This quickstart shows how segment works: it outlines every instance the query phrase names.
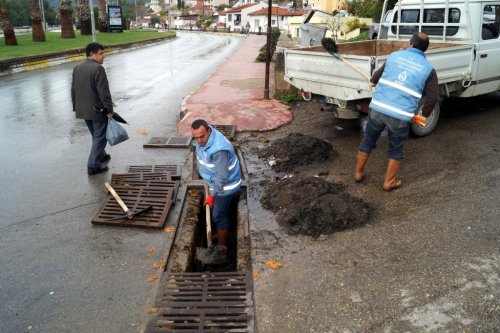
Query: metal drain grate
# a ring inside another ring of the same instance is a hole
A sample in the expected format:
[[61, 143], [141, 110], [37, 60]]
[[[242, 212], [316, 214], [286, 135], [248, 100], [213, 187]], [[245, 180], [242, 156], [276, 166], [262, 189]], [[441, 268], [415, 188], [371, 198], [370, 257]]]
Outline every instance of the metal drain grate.
[[211, 125], [220, 132], [229, 140], [233, 140], [235, 135], [236, 130], [236, 126], [234, 125]]
[[239, 272], [224, 272], [214, 273], [206, 272], [204, 273], [163, 273], [160, 292], [157, 297], [157, 303], [158, 311], [148, 324], [146, 332], [151, 333], [164, 332], [254, 332], [254, 316], [252, 278], [250, 272], [243, 273]]
[[119, 174], [112, 174], [111, 183], [117, 185], [131, 181], [141, 181], [152, 180], [167, 181], [171, 181], [171, 174], [167, 171], [163, 171], [161, 172], [138, 172]]
[[177, 180], [181, 179], [181, 175], [179, 166], [177, 165], [144, 165], [142, 166], [129, 166], [128, 171], [130, 173], [151, 172], [160, 172], [167, 171], [170, 173], [171, 177], [173, 180]]
[[153, 137], [149, 142], [143, 145], [144, 148], [184, 148], [188, 147], [191, 142], [192, 138], [190, 137]]
[[[141, 187], [119, 186], [113, 186], [115, 190], [130, 210], [137, 211], [152, 205], [153, 209], [129, 219], [125, 217], [121, 219], [115, 219], [126, 215], [110, 193], [96, 215], [91, 222], [95, 224], [118, 226], [128, 226], [161, 229], [165, 223], [167, 216], [173, 201], [175, 186], [167, 187]], [[171, 182], [174, 186], [176, 184]]]

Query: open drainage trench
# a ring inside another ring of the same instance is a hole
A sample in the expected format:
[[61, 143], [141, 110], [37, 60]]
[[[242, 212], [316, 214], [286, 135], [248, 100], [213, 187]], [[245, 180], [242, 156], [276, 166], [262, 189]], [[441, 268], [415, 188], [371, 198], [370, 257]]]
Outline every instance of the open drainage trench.
[[[196, 258], [196, 247], [207, 248], [206, 211], [203, 205], [204, 195], [204, 188], [194, 163], [193, 164], [192, 180], [188, 182], [176, 234], [159, 287], [155, 302], [155, 306], [158, 310], [148, 323], [146, 332], [203, 332], [207, 331], [228, 332], [254, 332], [253, 283], [251, 269], [249, 232], [246, 184], [242, 185], [239, 195], [234, 197], [229, 210], [230, 223], [229, 230], [228, 259], [226, 263], [204, 265]], [[242, 174], [243, 184], [248, 177], [243, 157], [238, 150]], [[212, 223], [212, 231], [216, 230]]]
[[[230, 209], [230, 231], [231, 237], [228, 249], [228, 262], [220, 265], [204, 265], [196, 259], [196, 247], [207, 247], [205, 211], [203, 204], [203, 185], [193, 162], [192, 181], [188, 182], [178, 228], [161, 282], [156, 304], [159, 310], [154, 319], [150, 321], [147, 332], [186, 331], [202, 331], [209, 330], [239, 332], [253, 332], [255, 323], [253, 303], [253, 284], [251, 271], [250, 240], [247, 199], [248, 170], [239, 148], [238, 151], [243, 177], [243, 184], [239, 196], [233, 202]], [[315, 237], [359, 226], [369, 222], [373, 209], [360, 199], [348, 195], [345, 191], [345, 186], [329, 182], [318, 176], [312, 176], [303, 170], [311, 164], [331, 163], [338, 154], [329, 143], [312, 137], [294, 133], [268, 147], [258, 148], [258, 156], [272, 166], [277, 175], [272, 180], [264, 179], [261, 183], [262, 190], [261, 203], [263, 207], [274, 212], [278, 223], [291, 235], [299, 233]]]

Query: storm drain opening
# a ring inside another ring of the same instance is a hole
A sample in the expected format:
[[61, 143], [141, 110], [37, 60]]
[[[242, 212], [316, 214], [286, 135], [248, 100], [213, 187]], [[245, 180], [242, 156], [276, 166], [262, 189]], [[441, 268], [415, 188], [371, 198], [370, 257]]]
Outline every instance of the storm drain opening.
[[[204, 264], [197, 259], [196, 252], [197, 248], [207, 249], [206, 214], [206, 210], [203, 204], [204, 198], [202, 181], [193, 181], [187, 188], [184, 204], [180, 218], [180, 226], [166, 265], [166, 269], [175, 272], [203, 272], [207, 271], [216, 272], [231, 272], [244, 270], [250, 267], [250, 249], [248, 219], [246, 197], [246, 186], [242, 186], [239, 194], [234, 196], [229, 209], [229, 237], [227, 262], [220, 264]], [[212, 243], [217, 245], [216, 234], [216, 229], [212, 220]]]
[[[229, 213], [230, 224], [227, 263], [203, 265], [196, 257], [196, 248], [207, 249], [206, 210], [203, 204], [204, 198], [204, 187], [196, 169], [192, 168], [192, 180], [187, 182], [185, 190], [180, 195], [184, 195], [183, 205], [178, 218], [177, 228], [160, 281], [154, 304], [156, 311], [149, 321], [145, 332], [255, 332], [255, 317], [253, 297], [253, 280], [250, 255], [250, 236], [247, 199], [247, 188], [244, 180], [248, 177], [241, 152], [238, 156], [241, 164], [243, 182], [239, 195], [235, 196], [230, 206]], [[212, 231], [216, 230], [212, 220]]]

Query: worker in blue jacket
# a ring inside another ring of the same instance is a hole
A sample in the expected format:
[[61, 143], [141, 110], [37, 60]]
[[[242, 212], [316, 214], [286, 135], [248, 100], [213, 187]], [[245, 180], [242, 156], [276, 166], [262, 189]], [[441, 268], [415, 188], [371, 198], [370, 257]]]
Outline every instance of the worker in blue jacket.
[[191, 125], [193, 138], [196, 140], [196, 155], [198, 171], [203, 180], [207, 182], [209, 187], [209, 195], [205, 198], [204, 205], [209, 205], [212, 209], [212, 220], [216, 226], [219, 252], [226, 254], [228, 242], [229, 217], [228, 215], [229, 207], [233, 198], [239, 191], [241, 184], [240, 166], [238, 158], [232, 145], [225, 136], [202, 119], [197, 119]]
[[372, 95], [368, 120], [365, 134], [359, 147], [354, 180], [360, 183], [364, 178], [364, 168], [367, 162], [370, 152], [374, 149], [383, 130], [388, 128], [389, 143], [388, 162], [383, 185], [384, 190], [389, 191], [399, 188], [403, 182], [396, 178], [403, 155], [403, 146], [408, 137], [411, 123], [414, 122], [420, 125], [425, 124], [425, 119], [416, 115], [421, 98], [425, 97], [422, 112], [423, 117], [429, 117], [438, 99], [438, 78], [435, 70], [425, 57], [424, 53], [427, 49], [429, 44], [429, 37], [424, 33], [416, 33], [411, 37], [409, 46], [406, 50], [393, 52], [386, 61], [373, 75], [370, 81], [371, 85], [377, 87]]

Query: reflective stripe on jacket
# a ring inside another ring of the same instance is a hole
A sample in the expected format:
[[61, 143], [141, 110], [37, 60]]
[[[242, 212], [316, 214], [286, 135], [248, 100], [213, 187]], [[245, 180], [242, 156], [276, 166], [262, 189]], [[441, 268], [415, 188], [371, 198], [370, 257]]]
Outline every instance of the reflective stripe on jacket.
[[421, 50], [414, 48], [408, 48], [407, 50], [395, 52], [390, 55], [386, 62], [384, 71], [373, 92], [370, 107], [374, 110], [404, 121], [411, 122], [412, 118], [417, 110], [427, 80], [433, 68], [426, 58]]
[[[241, 182], [240, 169], [240, 164], [233, 147], [226, 137], [210, 125], [211, 134], [205, 146], [203, 147], [196, 143], [196, 155], [199, 174], [208, 184], [210, 189], [210, 193], [220, 195], [222, 196], [234, 193], [240, 189]], [[223, 192], [218, 192], [215, 188], [216, 174], [215, 165], [213, 162], [213, 155], [220, 151], [228, 151], [229, 155], [229, 162], [227, 179], [228, 179], [227, 183], [223, 185]]]

